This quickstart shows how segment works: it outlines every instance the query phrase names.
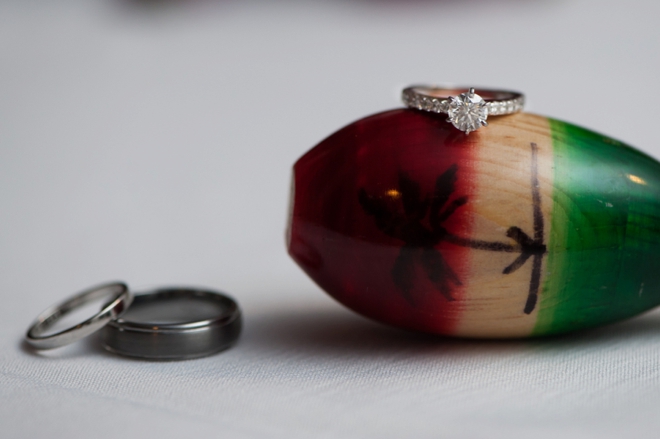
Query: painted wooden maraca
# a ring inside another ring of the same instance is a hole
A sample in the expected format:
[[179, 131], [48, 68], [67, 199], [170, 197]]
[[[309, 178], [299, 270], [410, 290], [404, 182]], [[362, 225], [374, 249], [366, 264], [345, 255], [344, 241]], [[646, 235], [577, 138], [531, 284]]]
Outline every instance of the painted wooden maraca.
[[524, 337], [563, 333], [619, 321], [660, 305], [660, 164], [647, 155], [610, 138], [564, 122], [525, 113], [489, 119], [489, 126], [466, 136], [439, 115], [412, 109], [399, 109], [366, 117], [336, 132], [301, 157], [294, 166], [291, 210], [287, 237], [289, 254], [319, 286], [341, 303], [364, 316], [398, 327], [445, 335], [486, 338]]

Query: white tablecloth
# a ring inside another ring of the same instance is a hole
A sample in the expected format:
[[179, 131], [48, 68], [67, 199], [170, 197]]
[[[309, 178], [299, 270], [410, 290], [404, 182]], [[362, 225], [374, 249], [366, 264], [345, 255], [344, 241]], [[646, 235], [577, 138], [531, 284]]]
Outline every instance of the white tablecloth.
[[[350, 313], [321, 292], [285, 254], [284, 235], [290, 168], [295, 159], [327, 135], [360, 117], [396, 106], [399, 88], [411, 82], [451, 82], [525, 90], [531, 110], [594, 128], [659, 157], [657, 109], [660, 92], [660, 3], [651, 0], [427, 1], [329, 0], [156, 2], [83, 0], [52, 2], [5, 1], [0, 6], [0, 438], [232, 437], [333, 438], [657, 438], [660, 434], [660, 314], [654, 313], [602, 329], [551, 340], [496, 342], [440, 340], [386, 328]], [[223, 354], [193, 361], [162, 363], [129, 360], [103, 352], [94, 339], [41, 355], [22, 348], [21, 337], [33, 317], [49, 304], [89, 285], [123, 278], [135, 289], [156, 285], [199, 285], [226, 290], [241, 301], [246, 325], [239, 345]]]

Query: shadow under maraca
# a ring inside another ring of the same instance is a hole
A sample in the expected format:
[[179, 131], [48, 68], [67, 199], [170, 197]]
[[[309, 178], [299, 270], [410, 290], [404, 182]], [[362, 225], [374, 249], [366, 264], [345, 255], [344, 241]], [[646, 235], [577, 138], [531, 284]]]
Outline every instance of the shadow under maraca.
[[[443, 5], [457, 5], [462, 6], [488, 3], [489, 4], [514, 4], [527, 5], [531, 2], [528, 0], [356, 0], [338, 0], [337, 3], [344, 3], [348, 6], [363, 5], [370, 7], [381, 8], [411, 8], [428, 6], [440, 4]], [[231, 6], [241, 3], [236, 0], [212, 0], [206, 1], [170, 0], [116, 0], [117, 4], [128, 9], [134, 8], [140, 10], [156, 10], [165, 7], [195, 7], [200, 5], [221, 6]], [[308, 0], [289, 0], [288, 3], [295, 5], [311, 4], [316, 2]], [[551, 2], [551, 0], [536, 0], [536, 3], [542, 4]], [[258, 1], [252, 3], [258, 4]]]
[[299, 306], [293, 309], [272, 308], [268, 313], [252, 316], [246, 321], [246, 329], [240, 344], [245, 347], [275, 354], [290, 352], [336, 358], [348, 357], [355, 358], [379, 357], [404, 353], [408, 356], [467, 356], [476, 357], [511, 354], [523, 351], [540, 354], [610, 346], [628, 340], [656, 337], [660, 340], [660, 312], [653, 312], [625, 321], [599, 328], [555, 336], [511, 340], [465, 339], [418, 333], [388, 327], [354, 314], [338, 306], [328, 307], [311, 306], [306, 310]]

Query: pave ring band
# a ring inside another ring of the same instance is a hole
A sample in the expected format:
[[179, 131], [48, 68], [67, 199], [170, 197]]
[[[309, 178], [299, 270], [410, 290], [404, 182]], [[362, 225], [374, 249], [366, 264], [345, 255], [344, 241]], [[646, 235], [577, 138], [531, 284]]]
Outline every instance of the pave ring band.
[[488, 116], [508, 115], [522, 111], [525, 100], [524, 95], [518, 92], [494, 90], [480, 90], [478, 95], [473, 88], [450, 88], [419, 85], [404, 88], [402, 95], [403, 103], [408, 107], [426, 111], [444, 114], [448, 114], [448, 122], [452, 123], [455, 128], [468, 134], [486, 125]]
[[[72, 343], [85, 337], [99, 330], [109, 322], [119, 317], [132, 304], [133, 296], [124, 283], [118, 282], [100, 285], [81, 292], [63, 302], [53, 306], [41, 313], [30, 327], [26, 335], [26, 342], [36, 349], [52, 349]], [[104, 303], [101, 310], [90, 318], [74, 326], [52, 334], [46, 334], [49, 328], [53, 327], [55, 323], [65, 316], [91, 302], [104, 298], [108, 296], [108, 301]]]

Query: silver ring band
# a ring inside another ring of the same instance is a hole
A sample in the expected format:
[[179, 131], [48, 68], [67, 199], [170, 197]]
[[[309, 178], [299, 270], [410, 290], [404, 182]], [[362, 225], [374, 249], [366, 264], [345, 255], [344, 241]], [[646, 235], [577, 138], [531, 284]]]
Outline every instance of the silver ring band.
[[[41, 313], [30, 327], [26, 335], [26, 342], [36, 349], [52, 349], [72, 343], [89, 335], [99, 330], [109, 322], [119, 317], [131, 304], [133, 297], [125, 283], [115, 282], [101, 285], [91, 288], [75, 295], [65, 301], [51, 307]], [[44, 335], [56, 322], [66, 315], [90, 302], [100, 299], [109, 295], [109, 301], [105, 303], [100, 311], [90, 318], [74, 326], [52, 334]]]
[[467, 133], [487, 125], [486, 121], [489, 116], [496, 116], [507, 115], [519, 112], [524, 108], [525, 98], [522, 93], [510, 91], [463, 88], [442, 87], [419, 85], [404, 88], [401, 99], [406, 106], [420, 110], [450, 115], [448, 120], [458, 129]]
[[236, 342], [240, 334], [242, 323], [241, 314], [238, 304], [230, 297], [215, 291], [186, 288], [165, 288], [137, 295], [131, 307], [123, 317], [108, 324], [101, 333], [105, 349], [114, 353], [134, 357], [158, 360], [180, 360], [207, 356], [228, 348]]

